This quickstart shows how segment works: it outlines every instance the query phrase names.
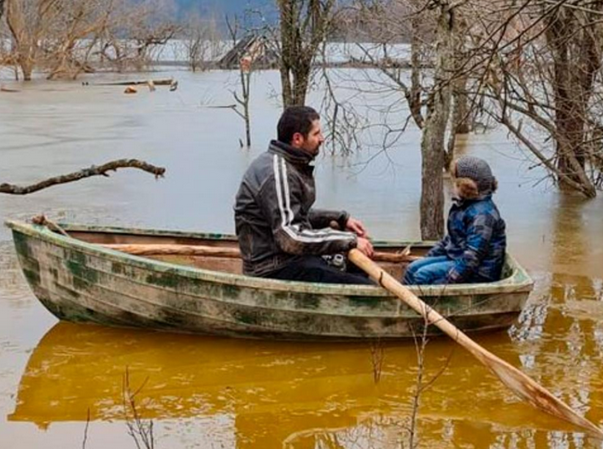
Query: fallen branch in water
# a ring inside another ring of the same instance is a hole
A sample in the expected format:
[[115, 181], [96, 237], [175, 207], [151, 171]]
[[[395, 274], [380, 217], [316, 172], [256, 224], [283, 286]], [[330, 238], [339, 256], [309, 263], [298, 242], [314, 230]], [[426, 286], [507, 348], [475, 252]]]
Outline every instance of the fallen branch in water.
[[19, 90], [8, 88], [3, 85], [0, 85], [0, 92], [12, 93], [16, 93], [20, 92]]
[[172, 77], [168, 79], [158, 79], [140, 80], [120, 81], [112, 82], [96, 83], [91, 85], [98, 86], [119, 86], [140, 85], [148, 85], [149, 82], [151, 82], [156, 86], [169, 86], [173, 85], [175, 81]]
[[120, 159], [103, 164], [99, 166], [95, 166], [65, 175], [53, 177], [32, 185], [23, 187], [6, 183], [0, 184], [0, 193], [19, 195], [25, 195], [59, 184], [69, 183], [93, 176], [104, 176], [109, 177], [108, 171], [115, 171], [120, 168], [136, 168], [152, 174], [157, 178], [164, 176], [165, 168], [157, 167], [146, 162], [135, 159]]

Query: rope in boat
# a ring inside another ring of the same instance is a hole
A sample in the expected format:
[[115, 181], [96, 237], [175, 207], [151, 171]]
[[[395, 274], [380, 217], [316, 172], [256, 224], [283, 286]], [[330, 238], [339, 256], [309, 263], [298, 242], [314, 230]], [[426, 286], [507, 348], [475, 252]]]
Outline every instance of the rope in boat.
[[46, 216], [42, 214], [40, 215], [34, 216], [31, 220], [33, 224], [47, 227], [50, 230], [54, 232], [58, 232], [63, 235], [68, 237], [69, 235], [63, 228], [56, 223], [46, 217]]

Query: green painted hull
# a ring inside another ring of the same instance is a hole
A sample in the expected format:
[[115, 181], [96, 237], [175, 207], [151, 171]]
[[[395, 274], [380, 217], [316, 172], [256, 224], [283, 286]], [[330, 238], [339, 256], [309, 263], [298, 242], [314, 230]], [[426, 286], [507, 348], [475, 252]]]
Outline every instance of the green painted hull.
[[[44, 227], [9, 220], [6, 224], [12, 229], [16, 251], [25, 276], [34, 293], [49, 311], [62, 320], [183, 332], [254, 338], [310, 340], [397, 339], [411, 337], [422, 329], [423, 319], [399, 300], [379, 287], [333, 285], [269, 280], [214, 270], [192, 267], [125, 254], [82, 240], [78, 236], [95, 236], [105, 243], [142, 242], [183, 243], [190, 244], [199, 243], [234, 247], [236, 243], [232, 236], [102, 227], [64, 226], [74, 238], [53, 233]], [[506, 279], [493, 283], [409, 288], [465, 332], [501, 329], [509, 327], [521, 312], [534, 283], [512, 257], [507, 256]], [[392, 249], [405, 245], [385, 242], [376, 244], [377, 248]], [[429, 333], [438, 334], [437, 328], [430, 326]]]

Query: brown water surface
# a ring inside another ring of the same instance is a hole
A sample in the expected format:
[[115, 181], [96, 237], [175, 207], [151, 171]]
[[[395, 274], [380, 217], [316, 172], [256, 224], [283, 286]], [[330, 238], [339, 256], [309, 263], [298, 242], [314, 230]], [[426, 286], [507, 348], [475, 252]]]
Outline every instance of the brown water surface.
[[[153, 419], [156, 447], [251, 448], [392, 448], [406, 442], [417, 364], [413, 342], [383, 346], [381, 369], [375, 369], [375, 358], [382, 350], [366, 344], [309, 344], [235, 340], [116, 329], [57, 322], [33, 297], [21, 275], [6, 228], [0, 232], [0, 448], [49, 448], [82, 447], [85, 431], [87, 448], [136, 447], [124, 420], [124, 376], [127, 370], [132, 391], [140, 388], [135, 404], [142, 419]], [[167, 178], [157, 181], [147, 174], [125, 169], [106, 179], [91, 179], [24, 197], [0, 196], [0, 218], [27, 218], [42, 211], [57, 219], [81, 222], [225, 232], [233, 232], [232, 201], [244, 168], [272, 136], [279, 109], [269, 93], [279, 83], [276, 72], [259, 73], [254, 79], [253, 120], [255, 148], [240, 150], [241, 122], [232, 111], [206, 108], [208, 104], [232, 104], [228, 89], [236, 78], [226, 71], [193, 75], [179, 72], [180, 89], [174, 94], [162, 89], [126, 97], [119, 88], [43, 82], [15, 86], [22, 92], [0, 95], [0, 182], [26, 183], [123, 157], [136, 157], [167, 168]], [[537, 280], [527, 308], [511, 331], [475, 337], [479, 343], [536, 379], [597, 424], [603, 421], [603, 199], [585, 201], [575, 196], [558, 194], [549, 184], [537, 182], [544, 177], [500, 130], [472, 135], [460, 142], [459, 151], [483, 156], [490, 161], [502, 187], [495, 198], [507, 222], [510, 250]], [[428, 344], [425, 377], [430, 380], [450, 359], [449, 366], [421, 397], [418, 436], [421, 447], [507, 448], [570, 448], [603, 447], [573, 429], [520, 403], [483, 367], [447, 339], [437, 339]], [[418, 212], [420, 182], [419, 133], [411, 128], [395, 149], [365, 166], [372, 148], [352, 157], [321, 157], [317, 163], [319, 206], [342, 206], [363, 220], [378, 239], [418, 239]]]

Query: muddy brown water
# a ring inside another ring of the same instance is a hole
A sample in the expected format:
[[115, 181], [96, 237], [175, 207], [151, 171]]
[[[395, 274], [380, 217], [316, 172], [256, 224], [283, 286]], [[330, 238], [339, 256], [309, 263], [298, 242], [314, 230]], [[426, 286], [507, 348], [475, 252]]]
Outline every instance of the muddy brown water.
[[[116, 329], [57, 322], [33, 297], [19, 271], [7, 228], [0, 231], [0, 449], [81, 447], [85, 437], [87, 448], [136, 447], [124, 420], [123, 379], [127, 369], [133, 390], [144, 384], [135, 401], [141, 417], [153, 421], [156, 447], [259, 448], [389, 448], [405, 445], [416, 371], [416, 354], [412, 342], [385, 345], [379, 370], [369, 344], [307, 344], [235, 340]], [[117, 87], [35, 81], [28, 86], [2, 81], [19, 93], [0, 93], [0, 182], [23, 184], [119, 158], [134, 157], [168, 168], [163, 180], [133, 170], [53, 188], [25, 197], [0, 195], [0, 219], [25, 218], [43, 212], [56, 219], [85, 223], [227, 232], [233, 232], [232, 203], [242, 171], [273, 135], [280, 108], [272, 93], [280, 85], [275, 71], [255, 75], [252, 107], [254, 149], [239, 149], [238, 139], [244, 136], [241, 120], [231, 111], [207, 106], [232, 104], [233, 73], [219, 71], [194, 75], [176, 71], [180, 88], [174, 94], [163, 88], [127, 96]], [[507, 223], [510, 250], [537, 281], [527, 308], [512, 330], [474, 337], [480, 344], [523, 370], [599, 425], [603, 419], [603, 198], [587, 201], [576, 196], [559, 194], [532, 165], [502, 130], [470, 135], [459, 142], [459, 152], [487, 157], [501, 183], [496, 200]], [[573, 429], [520, 403], [485, 369], [447, 339], [437, 339], [428, 345], [425, 376], [431, 378], [451, 356], [449, 367], [421, 397], [418, 433], [420, 447], [511, 448], [603, 447]], [[318, 206], [343, 207], [364, 221], [373, 236], [380, 239], [417, 239], [420, 186], [419, 133], [411, 128], [393, 150], [365, 165], [374, 151], [368, 144], [361, 153], [348, 157], [321, 156], [317, 162]], [[89, 78], [90, 82], [119, 78], [116, 74]], [[173, 74], [163, 71], [152, 76], [164, 78]]]

